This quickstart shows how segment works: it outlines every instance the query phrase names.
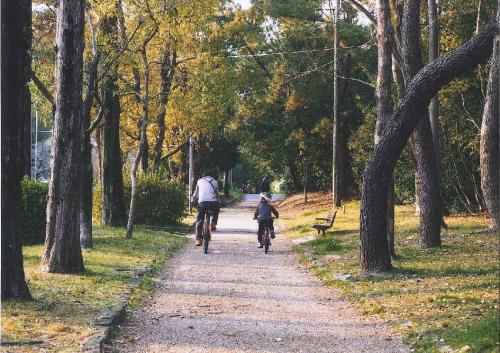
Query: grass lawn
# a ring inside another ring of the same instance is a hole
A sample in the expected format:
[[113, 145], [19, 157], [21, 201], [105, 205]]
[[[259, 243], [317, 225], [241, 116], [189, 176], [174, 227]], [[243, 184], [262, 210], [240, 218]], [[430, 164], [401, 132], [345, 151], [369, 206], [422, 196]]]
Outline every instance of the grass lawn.
[[[411, 346], [413, 352], [499, 352], [499, 235], [491, 233], [469, 234], [487, 227], [488, 223], [484, 216], [451, 216], [445, 218], [450, 230], [442, 233], [443, 247], [424, 250], [418, 248], [418, 220], [412, 206], [396, 206], [396, 251], [398, 258], [393, 262], [394, 270], [386, 274], [361, 274], [359, 268], [359, 202], [353, 201], [345, 204], [345, 213], [340, 208], [333, 228], [323, 237], [295, 246], [298, 252], [311, 254], [318, 260], [310, 261], [311, 256], [303, 256], [302, 260], [324, 281], [325, 285], [339, 288], [345, 297], [352, 301], [362, 314], [378, 316], [389, 323]], [[304, 204], [301, 196], [297, 195], [289, 198], [278, 204], [282, 220], [286, 224], [288, 238], [298, 238], [317, 234], [309, 226], [316, 223], [313, 218], [326, 216], [331, 207], [329, 195], [311, 194], [308, 203]]]
[[27, 246], [23, 247], [26, 276], [31, 293], [34, 299], [30, 301], [6, 301], [2, 303], [2, 341], [43, 340], [43, 345], [6, 347], [9, 352], [79, 352], [81, 343], [92, 334], [92, 322], [104, 309], [117, 306], [130, 288], [134, 287], [129, 303], [133, 307], [139, 305], [142, 299], [149, 295], [153, 287], [153, 275], [138, 276], [137, 271], [151, 268], [153, 273], [161, 268], [165, 260], [184, 245], [186, 238], [164, 232], [150, 231], [135, 227], [134, 239], [125, 240], [125, 228], [95, 227], [94, 232], [94, 249], [83, 251], [85, 272], [77, 275], [45, 274], [39, 270], [43, 245]]

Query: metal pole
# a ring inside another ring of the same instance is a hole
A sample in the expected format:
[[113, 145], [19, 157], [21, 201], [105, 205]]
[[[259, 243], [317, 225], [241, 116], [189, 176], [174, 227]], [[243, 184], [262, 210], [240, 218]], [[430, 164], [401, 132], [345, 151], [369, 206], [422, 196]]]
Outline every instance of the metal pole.
[[189, 163], [188, 174], [189, 182], [188, 180], [189, 193], [188, 191], [189, 199], [188, 203], [189, 207], [189, 212], [192, 213], [192, 201], [191, 203], [193, 184], [193, 142], [192, 135], [193, 134], [189, 133]]
[[37, 168], [38, 162], [37, 164], [38, 148], [38, 112], [36, 109], [35, 114], [35, 146], [34, 155], [35, 153], [34, 160], [34, 178], [37, 179]]

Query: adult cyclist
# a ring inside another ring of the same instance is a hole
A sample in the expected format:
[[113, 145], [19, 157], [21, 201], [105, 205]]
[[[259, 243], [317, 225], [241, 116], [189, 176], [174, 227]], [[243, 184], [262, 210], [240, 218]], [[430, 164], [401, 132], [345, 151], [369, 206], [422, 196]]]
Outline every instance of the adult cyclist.
[[205, 214], [208, 210], [212, 212], [211, 230], [215, 232], [220, 208], [220, 197], [218, 187], [218, 182], [210, 176], [211, 172], [207, 170], [202, 173], [202, 177], [197, 181], [196, 188], [192, 198], [193, 201], [197, 200], [198, 204], [197, 208], [196, 229], [196, 246], [201, 246], [203, 241], [202, 236], [202, 231]]

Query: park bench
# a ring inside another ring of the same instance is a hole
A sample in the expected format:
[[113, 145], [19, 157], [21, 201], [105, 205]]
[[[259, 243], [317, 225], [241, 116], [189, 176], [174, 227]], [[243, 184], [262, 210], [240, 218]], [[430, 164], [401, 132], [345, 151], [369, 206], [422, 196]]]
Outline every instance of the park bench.
[[311, 227], [315, 228], [320, 235], [320, 231], [322, 236], [325, 236], [325, 231], [329, 229], [333, 226], [337, 212], [338, 211], [333, 211], [329, 213], [327, 218], [315, 218], [315, 220], [323, 220], [326, 222], [323, 224], [316, 224]]

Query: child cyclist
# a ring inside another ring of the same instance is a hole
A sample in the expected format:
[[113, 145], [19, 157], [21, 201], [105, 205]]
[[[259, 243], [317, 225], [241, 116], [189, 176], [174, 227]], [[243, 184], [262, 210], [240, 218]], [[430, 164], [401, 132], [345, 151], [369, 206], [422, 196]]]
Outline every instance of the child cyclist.
[[260, 202], [254, 213], [254, 219], [257, 219], [259, 226], [257, 235], [258, 235], [259, 248], [263, 247], [262, 239], [266, 225], [268, 227], [271, 233], [271, 238], [274, 239], [275, 235], [272, 215], [279, 219], [279, 214], [277, 210], [269, 203], [272, 198], [271, 194], [268, 192], [264, 192], [260, 194], [261, 198]]

